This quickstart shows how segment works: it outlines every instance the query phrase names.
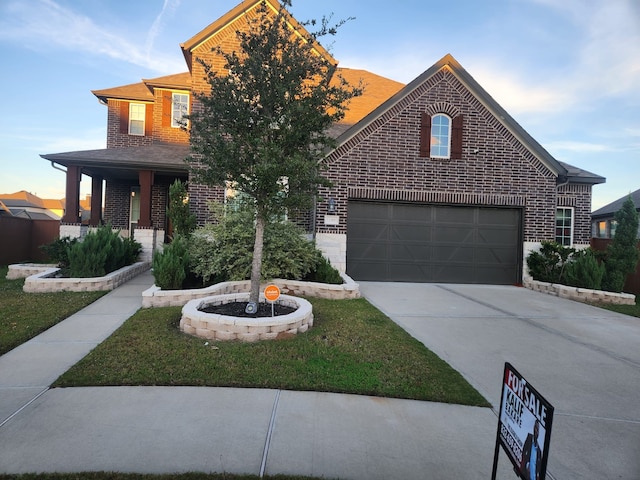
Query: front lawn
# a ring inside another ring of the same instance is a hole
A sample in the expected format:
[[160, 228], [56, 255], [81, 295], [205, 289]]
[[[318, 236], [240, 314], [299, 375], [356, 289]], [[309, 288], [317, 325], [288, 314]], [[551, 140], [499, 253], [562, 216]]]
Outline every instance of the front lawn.
[[636, 295], [636, 301], [635, 305], [626, 305], [604, 304], [595, 304], [597, 307], [620, 313], [636, 317], [640, 317], [640, 295]]
[[490, 405], [461, 375], [364, 299], [348, 300], [312, 299], [315, 326], [307, 332], [288, 339], [247, 344], [236, 342], [211, 342], [181, 333], [178, 327], [181, 314], [179, 307], [141, 309], [109, 338], [54, 383], [55, 387], [121, 385], [218, 386], [336, 392], [486, 406]]
[[23, 292], [24, 279], [6, 280], [8, 266], [0, 266], [0, 333], [0, 356], [37, 335], [93, 302], [102, 296], [106, 292], [71, 292], [49, 293], [27, 293]]

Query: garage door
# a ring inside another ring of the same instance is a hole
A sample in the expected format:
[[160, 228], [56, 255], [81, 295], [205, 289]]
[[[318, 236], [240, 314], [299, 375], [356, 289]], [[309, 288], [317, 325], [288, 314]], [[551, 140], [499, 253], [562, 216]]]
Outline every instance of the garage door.
[[347, 243], [347, 274], [356, 280], [369, 281], [391, 281], [453, 283], [509, 284], [519, 283], [522, 257], [521, 222], [521, 209], [504, 208], [444, 206], [350, 201], [348, 208]]

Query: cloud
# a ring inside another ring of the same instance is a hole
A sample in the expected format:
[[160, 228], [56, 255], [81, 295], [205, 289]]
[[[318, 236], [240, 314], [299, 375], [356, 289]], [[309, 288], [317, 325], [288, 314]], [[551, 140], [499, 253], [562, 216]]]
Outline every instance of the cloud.
[[139, 41], [134, 38], [128, 39], [120, 32], [112, 31], [95, 23], [91, 18], [59, 4], [52, 0], [36, 0], [36, 2], [15, 1], [3, 6], [2, 15], [0, 22], [0, 41], [10, 42], [38, 50], [57, 48], [86, 53], [90, 55], [102, 56], [143, 67], [157, 72], [170, 73], [184, 70], [184, 65], [179, 55], [167, 55], [162, 53], [152, 52], [153, 42], [161, 28], [162, 18], [165, 11], [173, 9], [179, 4], [178, 0], [166, 0], [162, 10], [149, 31], [146, 48], [141, 48]]
[[576, 89], [586, 93], [594, 93], [600, 96], [615, 96], [631, 93], [640, 99], [640, 91], [638, 87], [640, 83], [640, 4], [635, 0], [594, 0], [587, 6], [583, 0], [565, 0], [561, 2], [554, 0], [530, 0], [551, 9], [556, 10], [575, 26], [580, 35], [579, 48], [577, 52], [571, 80]]
[[147, 39], [145, 45], [145, 49], [147, 57], [151, 57], [153, 53], [153, 46], [156, 39], [162, 31], [163, 27], [164, 18], [166, 14], [173, 15], [180, 5], [181, 0], [165, 0], [161, 11], [154, 21], [147, 34]]

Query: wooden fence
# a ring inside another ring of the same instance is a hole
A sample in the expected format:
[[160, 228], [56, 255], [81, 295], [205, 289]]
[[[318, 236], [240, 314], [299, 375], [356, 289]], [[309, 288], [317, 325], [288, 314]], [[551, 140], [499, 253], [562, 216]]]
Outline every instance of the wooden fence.
[[[636, 295], [640, 295], [640, 262], [638, 262], [635, 273], [628, 276], [625, 283], [624, 290], [622, 290], [626, 293], [631, 293]], [[612, 240], [610, 239], [592, 238], [590, 243], [592, 249], [599, 251], [605, 251]], [[637, 246], [640, 250], [640, 241]]]
[[6, 216], [0, 216], [0, 265], [29, 262], [45, 262], [49, 260], [39, 246], [50, 243], [59, 236], [59, 232], [60, 220], [35, 220], [23, 218]]

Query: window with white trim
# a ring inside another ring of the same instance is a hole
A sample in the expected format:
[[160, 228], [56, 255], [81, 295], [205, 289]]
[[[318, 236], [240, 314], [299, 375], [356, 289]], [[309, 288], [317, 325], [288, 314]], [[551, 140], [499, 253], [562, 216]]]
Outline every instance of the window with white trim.
[[179, 128], [185, 126], [186, 121], [185, 117], [189, 112], [189, 96], [188, 94], [172, 92], [172, 97], [171, 122], [171, 128]]
[[574, 209], [571, 207], [557, 207], [556, 212], [555, 241], [559, 244], [565, 246], [571, 246], [573, 243], [573, 225]]
[[129, 135], [133, 135], [144, 136], [145, 132], [145, 127], [146, 105], [137, 103], [129, 103], [129, 124], [128, 131]]
[[433, 158], [450, 158], [451, 134], [451, 119], [449, 116], [442, 114], [437, 114], [432, 117], [431, 126], [431, 137], [430, 156]]

